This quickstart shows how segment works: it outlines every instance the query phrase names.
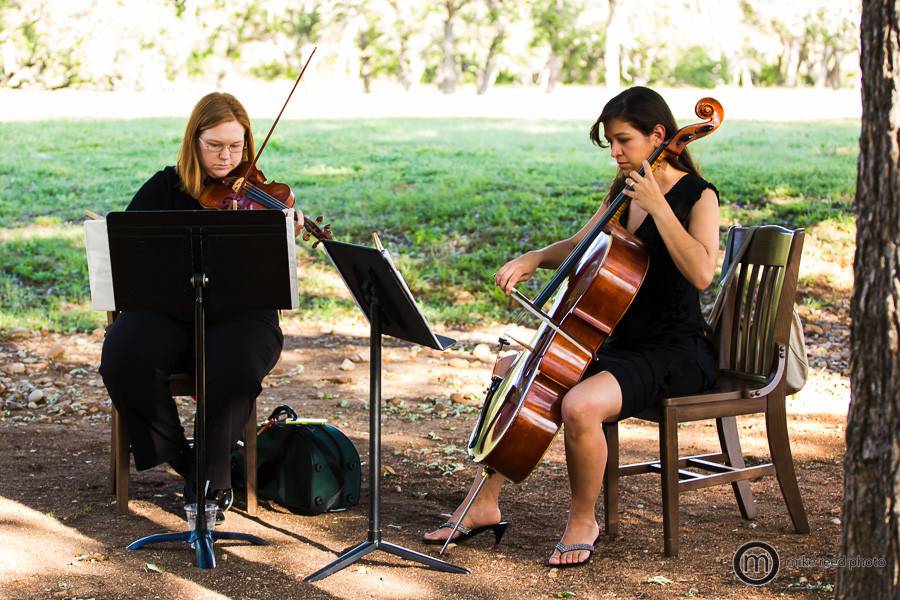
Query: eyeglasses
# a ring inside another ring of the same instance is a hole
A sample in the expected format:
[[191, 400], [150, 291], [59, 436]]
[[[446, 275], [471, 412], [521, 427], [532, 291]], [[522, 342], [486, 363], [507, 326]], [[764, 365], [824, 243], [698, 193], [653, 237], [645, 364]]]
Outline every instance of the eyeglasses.
[[202, 138], [198, 137], [198, 140], [208, 152], [215, 154], [221, 154], [223, 150], [227, 149], [230, 154], [239, 154], [243, 152], [245, 145], [243, 141], [228, 145], [217, 142], [208, 142]]

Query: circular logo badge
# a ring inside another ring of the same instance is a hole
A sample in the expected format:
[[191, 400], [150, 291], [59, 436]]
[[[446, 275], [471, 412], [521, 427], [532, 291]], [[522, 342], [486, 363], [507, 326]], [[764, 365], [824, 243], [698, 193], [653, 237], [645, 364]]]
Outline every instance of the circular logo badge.
[[733, 559], [733, 567], [736, 577], [747, 585], [756, 586], [762, 586], [771, 582], [776, 576], [780, 567], [780, 561], [778, 553], [772, 545], [759, 541], [752, 541], [741, 546], [735, 553]]

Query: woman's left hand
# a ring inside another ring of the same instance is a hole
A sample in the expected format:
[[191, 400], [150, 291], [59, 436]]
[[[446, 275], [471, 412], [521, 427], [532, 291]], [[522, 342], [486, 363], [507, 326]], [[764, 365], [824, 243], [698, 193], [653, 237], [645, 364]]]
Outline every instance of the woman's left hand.
[[[304, 230], [304, 214], [300, 209], [294, 208], [294, 224], [295, 238]], [[287, 214], [287, 210], [285, 210], [285, 214]]]
[[626, 189], [622, 192], [637, 203], [638, 207], [644, 210], [653, 217], [657, 215], [660, 209], [666, 206], [667, 203], [655, 178], [649, 162], [645, 160], [643, 164], [644, 173], [643, 177], [638, 171], [631, 171], [626, 180], [626, 185], [632, 185], [632, 190]]

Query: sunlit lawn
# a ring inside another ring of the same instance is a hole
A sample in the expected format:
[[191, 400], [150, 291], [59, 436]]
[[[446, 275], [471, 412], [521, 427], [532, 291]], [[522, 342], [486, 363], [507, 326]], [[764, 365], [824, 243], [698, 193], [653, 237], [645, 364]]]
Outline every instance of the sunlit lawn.
[[[593, 147], [586, 138], [590, 122], [427, 119], [426, 120], [283, 122], [259, 163], [267, 177], [291, 184], [305, 213], [325, 215], [339, 240], [367, 243], [374, 230], [397, 257], [402, 271], [433, 321], [463, 325], [504, 317], [510, 305], [490, 284], [495, 269], [522, 251], [565, 237], [579, 228], [598, 204], [615, 169], [606, 150]], [[0, 158], [0, 259], [2, 265], [0, 327], [94, 328], [102, 317], [89, 309], [87, 278], [80, 221], [85, 208], [101, 213], [123, 209], [139, 185], [162, 166], [174, 163], [184, 122], [177, 119], [127, 121], [54, 121], [31, 123], [0, 123], [0, 134], [8, 146]], [[827, 220], [852, 237], [851, 207], [855, 186], [859, 122], [799, 123], [730, 122], [714, 135], [689, 147], [708, 177], [721, 191], [724, 224], [765, 222], [808, 227]], [[298, 253], [311, 261], [301, 285], [301, 316], [328, 318], [355, 310], [348, 302], [334, 298], [330, 267], [320, 253], [306, 247]], [[264, 133], [270, 123], [257, 121], [256, 128]]]

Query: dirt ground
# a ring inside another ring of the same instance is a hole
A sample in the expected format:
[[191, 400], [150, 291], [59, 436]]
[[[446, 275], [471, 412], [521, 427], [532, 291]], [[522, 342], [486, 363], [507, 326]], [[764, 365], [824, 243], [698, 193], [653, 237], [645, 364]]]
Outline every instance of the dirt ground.
[[[314, 585], [302, 579], [366, 536], [368, 496], [365, 475], [361, 504], [346, 512], [304, 518], [264, 502], [257, 517], [251, 519], [238, 504], [225, 520], [225, 529], [256, 534], [272, 544], [261, 548], [233, 542], [216, 542], [217, 569], [202, 571], [193, 566], [194, 554], [185, 544], [167, 544], [129, 553], [124, 546], [145, 534], [185, 529], [178, 478], [161, 468], [131, 475], [130, 515], [119, 517], [109, 487], [109, 402], [96, 370], [103, 332], [65, 336], [45, 332], [11, 331], [0, 346], [0, 598], [615, 598], [831, 596], [836, 570], [787, 565], [789, 559], [830, 559], [839, 553], [842, 460], [848, 392], [846, 306], [804, 314], [814, 371], [809, 385], [789, 402], [790, 433], [800, 485], [812, 532], [808, 535], [794, 534], [775, 478], [765, 478], [752, 484], [760, 515], [754, 522], [742, 521], [729, 485], [688, 493], [681, 500], [681, 552], [678, 558], [663, 557], [661, 499], [657, 475], [622, 480], [620, 537], [601, 540], [592, 564], [582, 569], [550, 570], [543, 565], [564, 530], [569, 494], [561, 435], [554, 443], [541, 466], [521, 485], [507, 487], [501, 507], [511, 527], [498, 547], [483, 537], [449, 551], [447, 559], [472, 571], [469, 575], [443, 574], [380, 552]], [[475, 470], [463, 452], [490, 373], [482, 345], [496, 340], [497, 331], [447, 332], [461, 343], [444, 354], [385, 340], [383, 392], [383, 539], [436, 556], [435, 548], [420, 543], [421, 534], [440, 523], [462, 498]], [[324, 417], [347, 433], [359, 449], [366, 473], [368, 441], [368, 338], [363, 323], [324, 325], [285, 321], [286, 349], [258, 402], [261, 416], [285, 402], [307, 417]], [[778, 550], [783, 565], [777, 579], [763, 588], [750, 588], [736, 579], [730, 563], [736, 548], [751, 540], [767, 541]], [[658, 450], [655, 424], [627, 421], [620, 432], [623, 463], [654, 458]], [[750, 462], [768, 461], [764, 422], [757, 416], [738, 419], [744, 451]], [[682, 452], [712, 451], [717, 443], [713, 422], [684, 425], [679, 431]], [[188, 400], [181, 407], [189, 426], [194, 404]]]

